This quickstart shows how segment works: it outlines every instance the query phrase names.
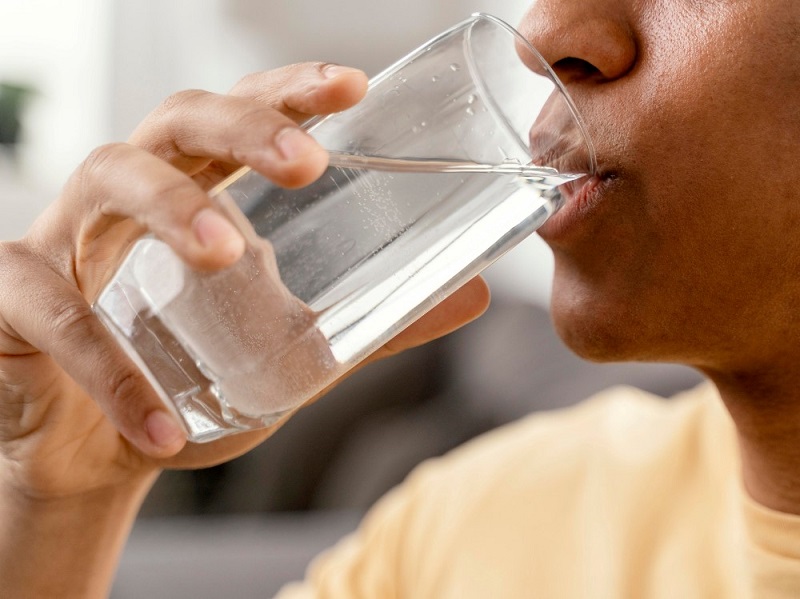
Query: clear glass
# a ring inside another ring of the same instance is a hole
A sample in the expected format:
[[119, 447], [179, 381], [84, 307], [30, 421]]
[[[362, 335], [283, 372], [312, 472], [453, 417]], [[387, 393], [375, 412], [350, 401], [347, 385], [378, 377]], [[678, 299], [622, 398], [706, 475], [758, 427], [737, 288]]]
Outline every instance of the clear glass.
[[594, 170], [594, 155], [579, 116], [561, 84], [537, 52], [508, 25], [489, 15], [476, 14], [419, 48], [371, 80], [367, 97], [353, 109], [307, 123], [308, 131], [331, 152], [331, 166], [317, 182], [301, 190], [284, 190], [244, 167], [211, 194], [247, 238], [247, 254], [232, 267], [211, 274], [188, 269], [164, 243], [150, 236], [137, 241], [94, 305], [95, 310], [185, 426], [191, 440], [199, 442], [271, 424], [317, 394], [536, 229], [561, 206], [558, 185]]

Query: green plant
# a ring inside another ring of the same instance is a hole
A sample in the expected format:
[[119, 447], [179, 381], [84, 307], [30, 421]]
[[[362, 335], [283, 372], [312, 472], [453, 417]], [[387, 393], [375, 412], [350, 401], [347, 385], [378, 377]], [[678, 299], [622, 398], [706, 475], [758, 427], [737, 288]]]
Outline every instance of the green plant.
[[33, 94], [33, 88], [26, 85], [7, 82], [0, 82], [0, 145], [14, 147], [18, 142], [21, 129], [21, 118], [22, 112], [28, 100]]

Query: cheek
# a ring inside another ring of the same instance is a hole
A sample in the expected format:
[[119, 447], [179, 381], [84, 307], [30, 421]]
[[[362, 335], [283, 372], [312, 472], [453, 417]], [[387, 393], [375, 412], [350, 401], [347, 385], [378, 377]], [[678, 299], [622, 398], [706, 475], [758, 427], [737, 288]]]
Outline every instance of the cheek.
[[553, 316], [561, 336], [577, 353], [591, 359], [656, 359], [695, 360], [744, 334], [767, 313], [779, 315], [800, 296], [791, 273], [800, 272], [800, 196], [793, 181], [800, 165], [800, 118], [796, 97], [800, 87], [800, 39], [790, 33], [799, 20], [800, 4], [794, 0], [745, 1], [722, 4], [728, 12], [708, 9], [705, 20], [683, 14], [661, 14], [643, 45], [640, 63], [627, 77], [593, 91], [593, 98], [584, 97], [583, 109], [599, 145], [619, 164], [620, 185], [602, 214], [581, 239], [567, 247], [555, 248], [556, 272], [553, 295]]
[[742, 183], [766, 184], [774, 176], [759, 177], [777, 165], [779, 172], [797, 172], [796, 161], [800, 147], [800, 111], [797, 98], [800, 86], [800, 3], [795, 0], [744, 0], [736, 2], [708, 2], [705, 11], [692, 9], [695, 13], [667, 15], [661, 22], [661, 40], [654, 32], [649, 36], [656, 40], [642, 50], [641, 76], [637, 84], [641, 110], [636, 123], [637, 145], [655, 159], [660, 156], [663, 161], [662, 173], [684, 185], [687, 192], [697, 187], [724, 197], [742, 197]]
[[670, 265], [691, 270], [694, 261], [704, 264], [705, 275], [736, 276], [731, 264], [766, 264], [774, 260], [775, 238], [785, 235], [787, 224], [800, 218], [800, 196], [793, 182], [800, 166], [800, 110], [797, 99], [800, 88], [800, 38], [795, 37], [800, 16], [800, 3], [795, 0], [712, 2], [703, 19], [696, 15], [668, 14], [661, 22], [661, 38], [654, 34], [647, 37], [654, 40], [643, 48], [639, 72], [633, 73], [619, 105], [628, 108], [614, 120], [623, 124], [619, 146], [625, 155], [635, 184], [636, 197], [626, 197], [628, 215], [640, 223], [641, 242], [665, 268]]

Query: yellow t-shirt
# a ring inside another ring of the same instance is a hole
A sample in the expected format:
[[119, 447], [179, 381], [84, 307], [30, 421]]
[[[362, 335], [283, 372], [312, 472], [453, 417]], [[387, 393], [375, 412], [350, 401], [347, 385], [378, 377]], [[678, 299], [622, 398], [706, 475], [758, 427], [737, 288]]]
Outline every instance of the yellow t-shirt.
[[311, 564], [306, 582], [285, 587], [279, 599], [401, 599], [574, 598], [680, 598], [800, 597], [800, 517], [777, 513], [754, 504], [742, 490], [734, 428], [713, 386], [707, 384], [667, 401], [630, 388], [613, 388], [572, 409], [533, 416], [484, 436], [447, 455], [420, 466], [405, 483], [380, 500], [357, 532]]

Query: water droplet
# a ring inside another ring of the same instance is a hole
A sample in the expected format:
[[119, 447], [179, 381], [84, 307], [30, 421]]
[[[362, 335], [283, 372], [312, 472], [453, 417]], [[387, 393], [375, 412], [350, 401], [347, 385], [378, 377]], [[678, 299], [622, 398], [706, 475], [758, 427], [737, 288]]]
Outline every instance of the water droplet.
[[451, 63], [449, 67], [451, 71], [455, 72], [459, 70], [460, 70], [460, 65], [457, 63]]
[[420, 124], [421, 128], [422, 126], [423, 128], [427, 126], [427, 122], [426, 121], [422, 121]]
[[337, 250], [341, 255], [345, 255], [349, 253], [356, 246], [356, 242], [353, 238], [349, 240], [345, 240], [339, 243]]
[[475, 112], [471, 106], [468, 106], [466, 110], [466, 113], [471, 116], [475, 114]]
[[467, 103], [471, 105], [472, 104], [476, 101], [477, 98], [476, 97], [474, 94], [470, 94], [467, 98]]
[[439, 79], [440, 78], [436, 75], [434, 75], [431, 77], [431, 81], [434, 83], [438, 81]]

